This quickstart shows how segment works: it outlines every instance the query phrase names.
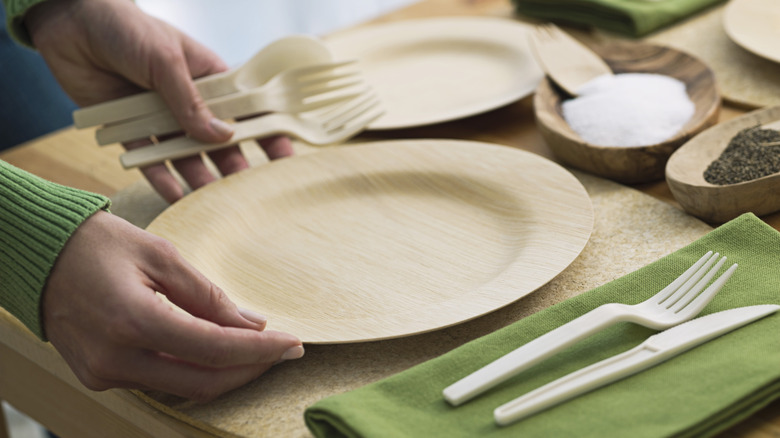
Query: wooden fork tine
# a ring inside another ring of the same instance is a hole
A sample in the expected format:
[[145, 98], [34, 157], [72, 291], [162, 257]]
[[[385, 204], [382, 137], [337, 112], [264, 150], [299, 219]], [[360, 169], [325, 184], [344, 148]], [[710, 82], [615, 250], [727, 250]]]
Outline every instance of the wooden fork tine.
[[317, 87], [300, 90], [300, 95], [305, 99], [332, 92], [339, 90], [343, 90], [359, 86], [357, 85], [363, 84], [362, 78], [356, 78], [355, 80], [334, 84], [328, 84]]
[[301, 80], [308, 77], [321, 74], [342, 67], [353, 64], [357, 63], [357, 60], [346, 60], [342, 61], [331, 62], [324, 64], [320, 64], [308, 67], [302, 67], [295, 70], [295, 75], [296, 79]]
[[308, 78], [298, 80], [297, 86], [302, 87], [309, 87], [317, 85], [334, 81], [344, 80], [361, 76], [360, 72], [356, 71], [348, 71], [346, 72], [338, 73], [334, 73], [326, 75], [309, 76]]
[[374, 111], [370, 112], [363, 117], [355, 121], [348, 126], [345, 126], [342, 131], [338, 132], [336, 141], [342, 141], [355, 135], [362, 131], [375, 120], [384, 114], [384, 110], [378, 108]]
[[332, 97], [316, 99], [319, 95], [309, 97], [302, 107], [300, 112], [305, 112], [314, 111], [331, 106], [340, 102], [345, 102], [356, 98], [366, 92], [366, 89], [360, 89], [352, 92], [340, 94]]
[[378, 105], [379, 101], [374, 93], [368, 93], [363, 96], [357, 98], [352, 102], [342, 108], [339, 108], [338, 112], [332, 113], [328, 119], [323, 121], [322, 125], [327, 131], [338, 129], [343, 126], [351, 120], [367, 111], [372, 107]]

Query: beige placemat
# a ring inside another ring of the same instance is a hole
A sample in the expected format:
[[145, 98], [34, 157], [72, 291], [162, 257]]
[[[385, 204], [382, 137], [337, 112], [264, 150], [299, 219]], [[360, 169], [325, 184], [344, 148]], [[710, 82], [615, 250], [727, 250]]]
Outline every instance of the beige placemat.
[[[588, 191], [594, 204], [595, 224], [591, 239], [581, 255], [570, 267], [552, 281], [534, 293], [502, 309], [475, 320], [435, 332], [401, 339], [346, 345], [310, 345], [303, 359], [277, 366], [259, 379], [206, 404], [199, 404], [161, 393], [138, 393], [140, 397], [165, 412], [203, 429], [222, 436], [266, 436], [311, 437], [303, 422], [303, 410], [321, 398], [350, 390], [391, 375], [440, 355], [477, 337], [487, 334], [540, 310], [635, 270], [695, 240], [711, 230], [709, 226], [665, 203], [633, 189], [582, 173], [574, 172]], [[114, 198], [113, 212], [140, 226], [145, 226], [167, 205], [142, 181], [117, 194]]]

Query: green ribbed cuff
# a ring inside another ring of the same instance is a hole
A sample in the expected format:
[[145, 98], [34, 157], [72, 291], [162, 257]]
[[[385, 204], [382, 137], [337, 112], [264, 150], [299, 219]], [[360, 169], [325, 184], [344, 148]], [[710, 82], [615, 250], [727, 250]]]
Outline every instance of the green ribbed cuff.
[[34, 48], [31, 38], [24, 24], [24, 15], [31, 7], [46, 0], [2, 0], [6, 13], [6, 23], [8, 31], [11, 37], [19, 43], [30, 48]]
[[0, 280], [0, 305], [15, 316], [40, 338], [45, 340], [41, 315], [41, 297], [49, 274], [60, 252], [71, 235], [82, 222], [96, 212], [109, 207], [111, 201], [104, 196], [64, 186], [44, 180], [0, 160]]

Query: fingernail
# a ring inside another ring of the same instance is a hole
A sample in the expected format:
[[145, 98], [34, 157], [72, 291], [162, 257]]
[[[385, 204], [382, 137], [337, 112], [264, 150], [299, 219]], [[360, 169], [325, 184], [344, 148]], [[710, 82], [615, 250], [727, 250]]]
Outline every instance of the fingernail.
[[222, 135], [227, 136], [232, 136], [234, 133], [233, 127], [228, 123], [222, 120], [213, 117], [210, 121], [210, 125], [214, 131]]
[[290, 348], [281, 356], [280, 360], [290, 360], [297, 359], [301, 358], [304, 354], [304, 349], [302, 345], [298, 345]]
[[263, 325], [267, 323], [267, 317], [248, 309], [243, 308], [239, 308], [239, 313], [246, 319], [257, 324]]

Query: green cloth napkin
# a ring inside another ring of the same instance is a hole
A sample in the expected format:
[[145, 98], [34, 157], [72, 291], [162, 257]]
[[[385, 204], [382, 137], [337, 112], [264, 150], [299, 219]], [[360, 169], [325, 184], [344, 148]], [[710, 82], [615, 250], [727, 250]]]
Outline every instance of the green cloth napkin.
[[675, 22], [693, 14], [709, 6], [723, 2], [723, 0], [564, 0], [512, 0], [516, 10], [519, 14], [542, 20], [561, 21], [582, 25], [592, 26], [638, 37]]
[[492, 414], [494, 408], [559, 377], [640, 344], [655, 331], [629, 323], [621, 323], [588, 338], [522, 373], [504, 384], [458, 407], [451, 407], [441, 396], [442, 390], [450, 384], [538, 336], [602, 304], [612, 302], [637, 303], [653, 295], [691, 265], [708, 250], [718, 251], [740, 266], [724, 288], [704, 310], [702, 315], [731, 308], [761, 304], [780, 304], [780, 234], [752, 214], [744, 214], [682, 249], [630, 274], [544, 310], [401, 373], [350, 392], [325, 398], [307, 409], [305, 415], [306, 424], [317, 437], [598, 437], [629, 437], [706, 436], [714, 434], [744, 419], [780, 395], [780, 314], [775, 314], [702, 345], [659, 365], [506, 427], [495, 426]]

